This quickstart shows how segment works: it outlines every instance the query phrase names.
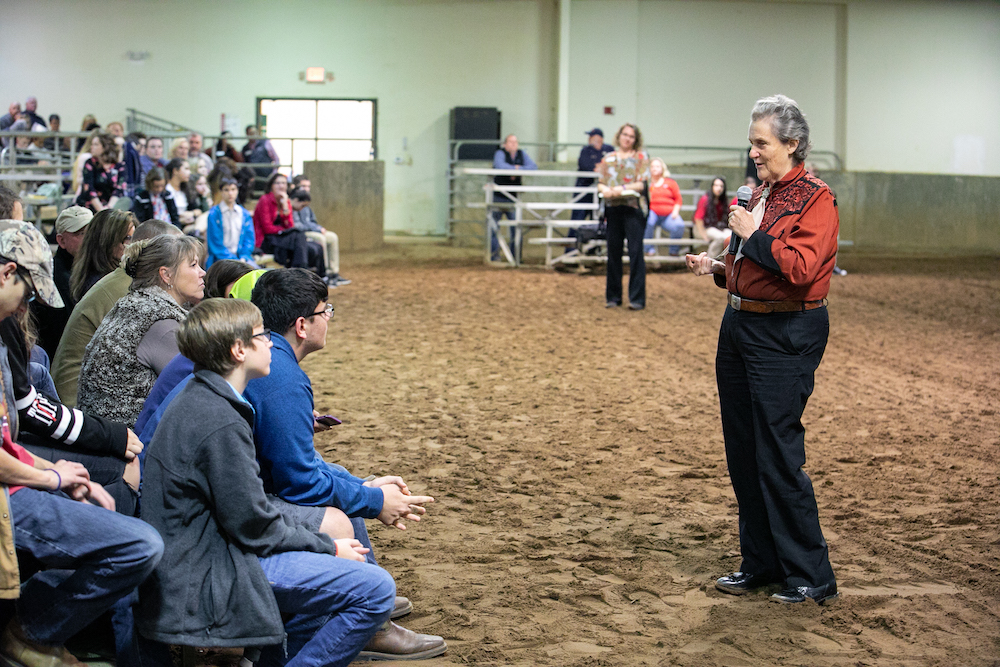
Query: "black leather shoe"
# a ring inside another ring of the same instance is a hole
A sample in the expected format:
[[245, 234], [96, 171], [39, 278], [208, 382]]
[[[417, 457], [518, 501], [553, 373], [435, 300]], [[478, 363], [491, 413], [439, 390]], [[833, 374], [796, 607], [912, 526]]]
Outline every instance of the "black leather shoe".
[[839, 597], [837, 589], [836, 582], [832, 582], [825, 585], [814, 587], [803, 586], [785, 589], [778, 593], [771, 595], [770, 598], [773, 601], [786, 604], [794, 604], [803, 602], [807, 599], [811, 599], [821, 605], [831, 601]]
[[719, 590], [726, 593], [736, 595], [742, 595], [763, 587], [776, 583], [781, 580], [768, 575], [756, 575], [737, 571], [724, 576], [716, 580], [715, 587]]

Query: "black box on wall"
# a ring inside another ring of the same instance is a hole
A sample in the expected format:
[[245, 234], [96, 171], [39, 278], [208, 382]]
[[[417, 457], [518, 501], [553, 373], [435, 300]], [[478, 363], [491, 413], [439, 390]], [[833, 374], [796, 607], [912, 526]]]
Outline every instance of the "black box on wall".
[[479, 107], [456, 107], [450, 110], [450, 140], [491, 140], [495, 142], [490, 144], [466, 144], [459, 147], [457, 159], [462, 160], [491, 160], [500, 142], [501, 120], [501, 113], [497, 108]]

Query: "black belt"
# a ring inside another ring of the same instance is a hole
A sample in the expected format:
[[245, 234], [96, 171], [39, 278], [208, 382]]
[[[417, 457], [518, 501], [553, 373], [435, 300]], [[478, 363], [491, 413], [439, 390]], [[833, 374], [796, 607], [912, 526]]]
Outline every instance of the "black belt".
[[811, 301], [761, 301], [748, 299], [729, 293], [728, 298], [728, 303], [734, 310], [757, 313], [803, 312], [827, 306], [827, 299]]

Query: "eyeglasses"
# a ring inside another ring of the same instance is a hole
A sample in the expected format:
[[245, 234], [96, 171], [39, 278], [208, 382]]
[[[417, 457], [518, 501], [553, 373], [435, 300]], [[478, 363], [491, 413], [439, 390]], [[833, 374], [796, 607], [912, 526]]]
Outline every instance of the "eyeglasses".
[[334, 304], [328, 303], [323, 310], [317, 311], [306, 317], [312, 317], [322, 315], [328, 320], [332, 319], [334, 316]]
[[252, 334], [252, 338], [261, 338], [266, 341], [270, 341], [272, 333], [270, 329], [265, 328], [261, 333]]
[[36, 299], [37, 291], [31, 278], [18, 267], [15, 275], [23, 282], [25, 283], [27, 288], [24, 303], [31, 303]]

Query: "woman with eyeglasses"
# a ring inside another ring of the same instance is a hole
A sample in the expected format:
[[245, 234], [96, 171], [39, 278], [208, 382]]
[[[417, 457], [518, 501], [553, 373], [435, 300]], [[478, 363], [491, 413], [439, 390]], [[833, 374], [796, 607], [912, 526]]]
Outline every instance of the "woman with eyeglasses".
[[133, 244], [127, 248], [123, 261], [123, 269], [133, 279], [128, 294], [117, 302], [98, 328], [84, 355], [79, 380], [78, 406], [82, 409], [133, 426], [158, 376], [178, 352], [176, 332], [186, 316], [186, 308], [201, 301], [204, 295], [203, 245], [196, 239], [184, 236], [159, 236], [148, 241]]

